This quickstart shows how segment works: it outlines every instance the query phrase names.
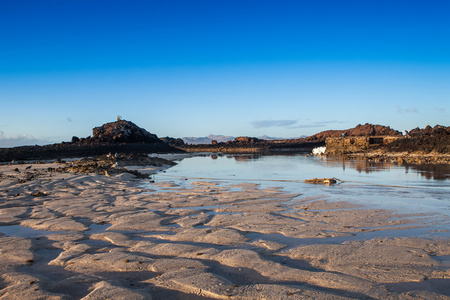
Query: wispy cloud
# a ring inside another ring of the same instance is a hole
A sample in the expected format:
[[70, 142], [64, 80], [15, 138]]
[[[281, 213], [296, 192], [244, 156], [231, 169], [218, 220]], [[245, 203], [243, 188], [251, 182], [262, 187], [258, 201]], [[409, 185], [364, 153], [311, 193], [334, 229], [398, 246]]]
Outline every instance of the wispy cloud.
[[334, 120], [322, 121], [318, 121], [305, 123], [301, 123], [297, 120], [260, 120], [256, 121], [250, 122], [253, 126], [255, 128], [260, 129], [258, 128], [278, 127], [282, 127], [288, 129], [316, 128], [323, 127], [324, 127], [328, 124], [335, 124], [344, 123], [341, 121]]
[[400, 114], [406, 113], [404, 114], [412, 113], [416, 113], [418, 112], [417, 108], [413, 107], [409, 108], [402, 108], [399, 106], [397, 106], [397, 112]]
[[13, 147], [27, 145], [34, 145], [38, 144], [39, 145], [47, 144], [51, 143], [48, 140], [26, 134], [23, 134], [13, 135], [9, 137], [5, 136], [3, 131], [0, 131], [0, 147], [4, 148], [9, 147]]
[[329, 120], [327, 121], [319, 121], [308, 123], [303, 123], [290, 127], [293, 128], [318, 128], [327, 126], [329, 124], [337, 124], [346, 123], [342, 121], [333, 120]]
[[259, 121], [255, 121], [251, 122], [254, 128], [259, 128], [278, 127], [283, 127], [288, 128], [293, 125], [294, 125], [299, 121], [295, 120], [257, 120]]
[[442, 107], [435, 107], [434, 110], [440, 113], [445, 113], [446, 111], [446, 109]]

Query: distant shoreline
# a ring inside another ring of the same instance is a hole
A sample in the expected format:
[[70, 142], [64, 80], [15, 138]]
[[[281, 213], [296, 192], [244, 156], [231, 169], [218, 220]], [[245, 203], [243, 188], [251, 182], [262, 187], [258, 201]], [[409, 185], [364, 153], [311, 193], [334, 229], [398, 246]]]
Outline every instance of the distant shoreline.
[[[181, 148], [176, 148], [161, 144], [111, 144], [91, 146], [75, 146], [68, 143], [63, 144], [58, 144], [42, 146], [26, 146], [11, 148], [0, 148], [0, 163], [8, 163], [14, 161], [18, 162], [23, 161], [56, 160], [72, 158], [79, 158], [91, 156], [97, 156], [112, 153], [144, 153], [148, 154], [157, 153], [168, 153], [175, 154], [188, 153], [192, 154], [199, 153], [245, 154], [271, 155], [296, 154], [311, 154], [313, 148], [323, 146], [325, 143], [311, 143], [302, 147], [280, 147], [274, 148], [239, 146], [229, 147], [222, 145], [193, 145]], [[324, 153], [325, 156], [339, 159], [350, 160], [364, 160], [374, 162], [384, 162], [395, 163], [399, 165], [406, 164], [450, 164], [450, 154], [442, 153], [411, 152], [405, 151], [399, 152], [377, 149], [370, 151], [364, 151], [348, 153]]]
[[110, 153], [134, 154], [139, 153], [202, 153], [206, 152], [230, 154], [257, 154], [266, 155], [312, 153], [313, 148], [327, 146], [324, 155], [339, 157], [346, 159], [362, 159], [372, 161], [386, 161], [401, 164], [450, 164], [450, 127], [437, 125], [433, 128], [429, 126], [423, 129], [416, 128], [412, 130], [405, 136], [387, 126], [367, 124], [344, 130], [327, 130], [306, 138], [277, 140], [263, 140], [253, 137], [244, 136], [236, 137], [233, 141], [223, 142], [214, 141], [210, 144], [198, 144], [194, 145], [186, 144], [180, 139], [168, 138], [160, 138], [131, 122], [123, 120], [118, 120], [93, 129], [93, 137], [81, 138], [73, 137], [71, 142], [65, 142], [42, 146], [26, 146], [10, 148], [0, 148], [0, 162], [60, 159], [103, 155]]

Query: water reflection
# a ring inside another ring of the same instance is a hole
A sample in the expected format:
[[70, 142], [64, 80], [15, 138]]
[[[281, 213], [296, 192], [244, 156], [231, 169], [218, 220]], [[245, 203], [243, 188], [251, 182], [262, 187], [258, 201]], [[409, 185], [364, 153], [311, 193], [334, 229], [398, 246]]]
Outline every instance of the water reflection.
[[243, 155], [229, 156], [230, 158], [234, 158], [236, 162], [244, 162], [253, 160], [257, 160], [262, 158], [262, 155], [253, 154], [249, 154], [247, 155]]
[[[163, 177], [156, 175], [157, 181], [169, 180], [174, 181], [181, 187], [190, 185], [186, 178], [220, 181], [219, 186], [226, 187], [231, 183], [255, 183], [261, 189], [277, 187], [282, 187], [287, 193], [301, 194], [305, 197], [317, 197], [331, 201], [347, 201], [379, 208], [387, 208], [405, 212], [422, 213], [440, 213], [450, 216], [450, 200], [448, 196], [450, 187], [449, 173], [449, 165], [428, 165], [422, 166], [400, 165], [383, 162], [370, 162], [363, 160], [344, 160], [321, 158], [303, 154], [295, 155], [219, 155], [214, 159], [209, 155], [184, 159], [175, 166], [167, 170]], [[333, 178], [337, 178], [345, 183], [332, 186], [310, 185], [305, 184], [303, 180], [315, 178]]]
[[[228, 155], [227, 158], [233, 158], [238, 162], [243, 162], [263, 159], [269, 157], [295, 157], [300, 155], [298, 154], [290, 154], [292, 155], [284, 154], [273, 154], [269, 155], [255, 154], [238, 154], [236, 155]], [[309, 154], [310, 153], [305, 152], [304, 154], [301, 154], [301, 156], [305, 156]]]
[[404, 168], [406, 175], [412, 169], [415, 173], [419, 174], [427, 179], [440, 180], [445, 180], [450, 178], [450, 165], [442, 164], [433, 164], [411, 165], [406, 164], [399, 166], [398, 164], [386, 162], [377, 162], [362, 160], [322, 159], [323, 163], [328, 166], [333, 167], [341, 166], [344, 171], [346, 167], [354, 169], [360, 173], [364, 173], [368, 174], [374, 172], [379, 172], [389, 170], [392, 168]]
[[363, 160], [352, 160], [334, 159], [336, 158], [330, 159], [324, 158], [320, 160], [322, 164], [326, 165], [328, 167], [342, 167], [343, 171], [346, 168], [352, 168], [360, 173], [364, 173], [368, 174], [374, 172], [386, 171], [397, 165], [392, 164], [387, 162], [374, 162]]
[[[324, 157], [320, 158], [316, 158], [319, 164], [327, 167], [342, 168], [343, 172], [347, 168], [355, 170], [359, 173], [369, 174], [375, 172], [383, 172], [395, 168], [403, 168], [406, 175], [411, 170], [415, 173], [419, 174], [429, 180], [445, 180], [450, 179], [450, 165], [442, 164], [434, 164], [412, 165], [404, 164], [400, 166], [398, 164], [387, 162], [378, 162], [363, 160], [347, 160], [335, 158], [329, 158]], [[227, 155], [227, 159], [233, 159], [237, 162], [245, 162], [261, 160], [269, 157], [268, 155], [252, 154], [242, 154], [237, 155]], [[285, 157], [294, 157], [299, 155], [270, 155], [270, 157], [282, 156]], [[211, 158], [218, 159], [215, 155]]]
[[[414, 170], [419, 174], [427, 179], [442, 180], [450, 179], [450, 165], [442, 164], [431, 165], [429, 164], [424, 164], [422, 165], [413, 165], [409, 166], [409, 168], [415, 169]], [[405, 169], [409, 169], [408, 168], [408, 166], [405, 166]]]

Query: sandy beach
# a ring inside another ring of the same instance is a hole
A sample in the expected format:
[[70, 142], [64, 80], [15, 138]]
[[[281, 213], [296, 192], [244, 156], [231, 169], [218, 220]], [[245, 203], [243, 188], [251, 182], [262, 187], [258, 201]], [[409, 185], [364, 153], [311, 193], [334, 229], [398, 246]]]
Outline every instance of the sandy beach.
[[[429, 239], [395, 235], [390, 232], [401, 230], [406, 231], [425, 227], [426, 214], [406, 214], [380, 209], [371, 209], [344, 202], [330, 202], [318, 197], [303, 197], [300, 189], [298, 194], [289, 194], [278, 188], [262, 188], [256, 184], [244, 183], [223, 185], [215, 181], [186, 179], [182, 185], [176, 182], [140, 179], [129, 173], [107, 175], [55, 172], [59, 163], [45, 164], [0, 165], [0, 233], [0, 299], [349, 299], [450, 299], [450, 241], [446, 239]], [[145, 172], [155, 171], [147, 167]]]

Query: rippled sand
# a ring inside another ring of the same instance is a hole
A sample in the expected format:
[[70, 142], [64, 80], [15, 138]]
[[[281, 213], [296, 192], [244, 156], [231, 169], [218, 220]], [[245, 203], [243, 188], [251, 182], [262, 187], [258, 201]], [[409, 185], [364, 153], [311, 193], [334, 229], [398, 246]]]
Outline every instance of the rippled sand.
[[231, 184], [203, 181], [164, 181], [143, 185], [150, 180], [135, 179], [129, 174], [107, 176], [52, 172], [55, 164], [24, 165], [0, 166], [0, 233], [0, 299], [300, 299], [365, 299], [450, 299], [450, 241], [410, 237], [418, 230], [427, 231], [426, 215], [400, 215], [390, 211], [357, 207], [347, 202], [328, 202], [318, 197], [308, 198], [298, 194], [287, 194], [278, 188], [263, 189], [255, 184]]

